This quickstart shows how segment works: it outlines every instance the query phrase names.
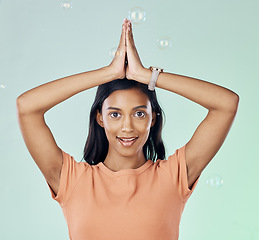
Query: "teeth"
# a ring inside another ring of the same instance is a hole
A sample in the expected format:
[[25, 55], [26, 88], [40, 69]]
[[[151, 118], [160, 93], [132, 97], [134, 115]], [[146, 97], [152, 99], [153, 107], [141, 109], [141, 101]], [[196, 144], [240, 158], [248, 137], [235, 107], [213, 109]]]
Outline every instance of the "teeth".
[[127, 142], [132, 141], [136, 138], [126, 139], [121, 139], [120, 137], [121, 140]]

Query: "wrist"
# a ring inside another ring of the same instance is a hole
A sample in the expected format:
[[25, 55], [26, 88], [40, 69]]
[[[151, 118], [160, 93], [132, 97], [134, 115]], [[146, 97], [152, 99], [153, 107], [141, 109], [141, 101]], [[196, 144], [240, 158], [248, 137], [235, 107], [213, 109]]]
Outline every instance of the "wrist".
[[139, 70], [134, 78], [134, 80], [135, 80], [144, 84], [147, 84], [148, 85], [151, 78], [152, 73], [150, 69], [146, 68], [143, 67], [141, 70]]
[[119, 75], [112, 67], [108, 66], [105, 66], [104, 69], [106, 70], [109, 75], [110, 81], [115, 80], [121, 77]]

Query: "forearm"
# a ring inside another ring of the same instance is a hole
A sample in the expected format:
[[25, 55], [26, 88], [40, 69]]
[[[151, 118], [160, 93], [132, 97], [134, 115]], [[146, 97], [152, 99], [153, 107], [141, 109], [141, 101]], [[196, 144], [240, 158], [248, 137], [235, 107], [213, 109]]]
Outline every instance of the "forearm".
[[[187, 98], [192, 101], [201, 105], [209, 110], [213, 110], [236, 111], [239, 99], [238, 95], [232, 91], [223, 87], [201, 80], [189, 77], [164, 72], [159, 74], [156, 85], [158, 87], [175, 93]], [[137, 81], [148, 84], [151, 78], [152, 72], [148, 69], [145, 68], [136, 77]]]
[[91, 88], [105, 83], [114, 80], [114, 76], [108, 67], [104, 67], [99, 69], [78, 74], [73, 75], [56, 80], [47, 83], [39, 86], [28, 91], [20, 95], [17, 99], [17, 103], [18, 109], [20, 113], [31, 113], [38, 112], [43, 114], [51, 108], [61, 102], [69, 98], [78, 93]]

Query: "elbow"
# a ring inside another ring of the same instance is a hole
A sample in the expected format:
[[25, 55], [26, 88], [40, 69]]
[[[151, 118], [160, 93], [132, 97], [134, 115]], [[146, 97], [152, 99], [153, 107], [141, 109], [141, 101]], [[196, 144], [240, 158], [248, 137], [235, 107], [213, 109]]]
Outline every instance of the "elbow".
[[239, 104], [239, 99], [240, 99], [239, 95], [235, 93], [234, 102], [234, 108], [235, 112], [237, 112]]
[[24, 105], [25, 105], [23, 99], [23, 95], [19, 95], [21, 96], [17, 97], [16, 102], [16, 108], [19, 115], [24, 113], [25, 112], [26, 112]]
[[21, 94], [18, 98], [17, 96], [16, 103], [16, 107], [18, 115], [22, 115], [35, 114], [39, 114], [44, 115], [44, 113], [46, 112], [39, 108], [36, 100], [29, 97], [28, 97], [25, 92], [24, 94]]
[[234, 92], [230, 102], [229, 107], [229, 111], [235, 114], [237, 113], [239, 104], [239, 100], [240, 98], [238, 94], [235, 93]]
[[239, 101], [239, 95], [233, 92], [232, 93], [226, 96], [226, 98], [222, 98], [222, 102], [220, 102], [220, 106], [217, 109], [224, 112], [236, 115], [237, 111], [238, 111]]
[[26, 114], [31, 113], [30, 108], [30, 104], [28, 104], [28, 99], [25, 98], [24, 94], [21, 94], [18, 98], [17, 96], [16, 102], [16, 106], [17, 112], [19, 115], [23, 115]]

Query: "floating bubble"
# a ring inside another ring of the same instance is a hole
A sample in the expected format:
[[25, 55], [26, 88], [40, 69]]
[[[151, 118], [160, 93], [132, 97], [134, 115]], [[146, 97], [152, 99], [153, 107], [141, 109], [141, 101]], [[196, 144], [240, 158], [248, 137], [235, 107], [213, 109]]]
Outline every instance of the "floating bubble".
[[217, 189], [221, 188], [223, 184], [223, 178], [220, 176], [216, 174], [212, 174], [214, 175], [210, 175], [207, 179], [207, 184], [210, 188]]
[[167, 36], [166, 36], [159, 38], [157, 41], [157, 46], [161, 49], [166, 49], [170, 48], [172, 44], [171, 43], [171, 38]]
[[63, 1], [61, 4], [61, 7], [64, 9], [71, 9], [72, 7], [72, 1], [68, 0], [65, 0], [67, 1]]
[[121, 56], [123, 54], [121, 50], [119, 48], [115, 47], [110, 50], [110, 55], [113, 59], [114, 58], [116, 54], [116, 56]]
[[146, 18], [146, 14], [144, 10], [142, 8], [138, 7], [135, 7], [131, 9], [128, 14], [128, 18], [130, 19], [133, 24], [138, 24], [144, 22]]
[[6, 86], [2, 84], [0, 86], [1, 89], [4, 89]]

